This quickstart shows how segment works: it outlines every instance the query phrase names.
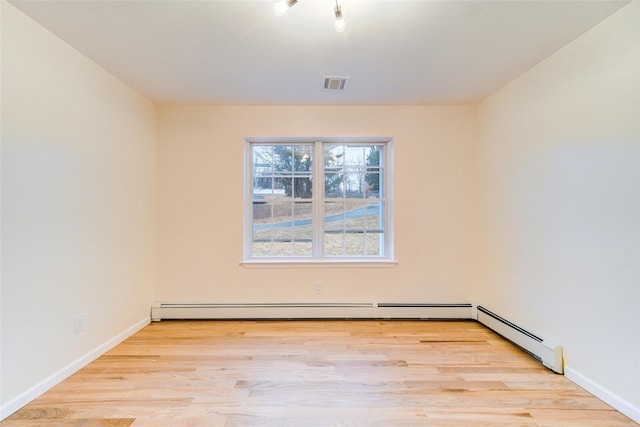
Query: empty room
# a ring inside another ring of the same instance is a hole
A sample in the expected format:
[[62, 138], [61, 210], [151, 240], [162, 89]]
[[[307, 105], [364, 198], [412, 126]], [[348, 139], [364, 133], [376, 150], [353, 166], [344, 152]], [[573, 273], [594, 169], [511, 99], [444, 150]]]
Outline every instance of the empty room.
[[469, 0], [77, 0], [1, 0], [1, 167], [0, 424], [10, 426], [637, 426], [640, 421], [640, 0]]

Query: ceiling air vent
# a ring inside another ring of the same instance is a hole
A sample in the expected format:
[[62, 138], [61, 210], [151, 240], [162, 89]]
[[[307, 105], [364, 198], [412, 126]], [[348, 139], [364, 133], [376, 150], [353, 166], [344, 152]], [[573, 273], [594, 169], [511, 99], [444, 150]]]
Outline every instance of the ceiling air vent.
[[347, 81], [350, 77], [335, 77], [323, 76], [324, 83], [323, 88], [324, 91], [335, 92], [343, 92], [345, 89]]

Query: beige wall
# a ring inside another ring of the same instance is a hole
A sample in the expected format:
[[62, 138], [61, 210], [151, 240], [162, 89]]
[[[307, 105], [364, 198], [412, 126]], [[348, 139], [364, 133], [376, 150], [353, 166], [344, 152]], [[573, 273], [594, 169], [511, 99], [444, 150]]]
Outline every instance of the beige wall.
[[[0, 385], [2, 404], [5, 410], [48, 384], [47, 378], [84, 357], [88, 353], [149, 316], [149, 308], [155, 296], [155, 106], [62, 42], [7, 2], [2, 1], [2, 188], [1, 381]], [[74, 335], [73, 315], [86, 313], [87, 323], [85, 331]]]
[[[158, 184], [159, 192], [158, 227], [158, 300], [169, 302], [186, 301], [209, 302], [291, 302], [310, 301], [353, 302], [469, 302], [466, 286], [474, 281], [471, 265], [472, 259], [473, 229], [471, 224], [473, 148], [475, 132], [475, 107], [262, 107], [168, 106], [159, 108]], [[242, 267], [244, 138], [273, 136], [391, 136], [395, 138], [395, 254], [399, 264], [392, 268], [362, 268], [258, 269]], [[316, 281], [324, 282], [324, 295], [314, 295]]]
[[479, 110], [478, 166], [482, 221], [479, 228], [484, 232], [483, 249], [484, 283], [475, 293], [474, 300], [512, 320], [564, 345], [567, 375], [602, 394], [608, 394], [627, 405], [628, 412], [640, 419], [640, 42], [640, 3], [635, 1], [483, 102]]

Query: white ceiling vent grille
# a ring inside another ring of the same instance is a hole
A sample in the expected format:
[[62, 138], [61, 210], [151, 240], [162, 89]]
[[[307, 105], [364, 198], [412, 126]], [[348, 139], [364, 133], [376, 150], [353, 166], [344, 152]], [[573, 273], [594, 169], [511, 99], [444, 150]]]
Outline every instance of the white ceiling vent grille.
[[324, 76], [323, 79], [323, 90], [331, 92], [344, 92], [346, 88], [346, 84], [349, 77]]

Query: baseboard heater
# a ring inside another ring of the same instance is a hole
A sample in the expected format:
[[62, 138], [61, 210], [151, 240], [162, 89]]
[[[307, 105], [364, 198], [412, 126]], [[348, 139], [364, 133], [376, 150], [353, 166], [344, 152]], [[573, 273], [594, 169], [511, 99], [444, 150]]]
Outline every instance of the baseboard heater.
[[151, 311], [151, 321], [159, 321], [166, 319], [338, 319], [472, 319], [472, 305], [467, 303], [459, 304], [425, 303], [153, 303]]
[[563, 353], [562, 346], [552, 341], [536, 335], [520, 327], [498, 315], [481, 306], [477, 306], [477, 320], [494, 331], [515, 344], [542, 362], [543, 365], [555, 372], [561, 374], [563, 373]]

